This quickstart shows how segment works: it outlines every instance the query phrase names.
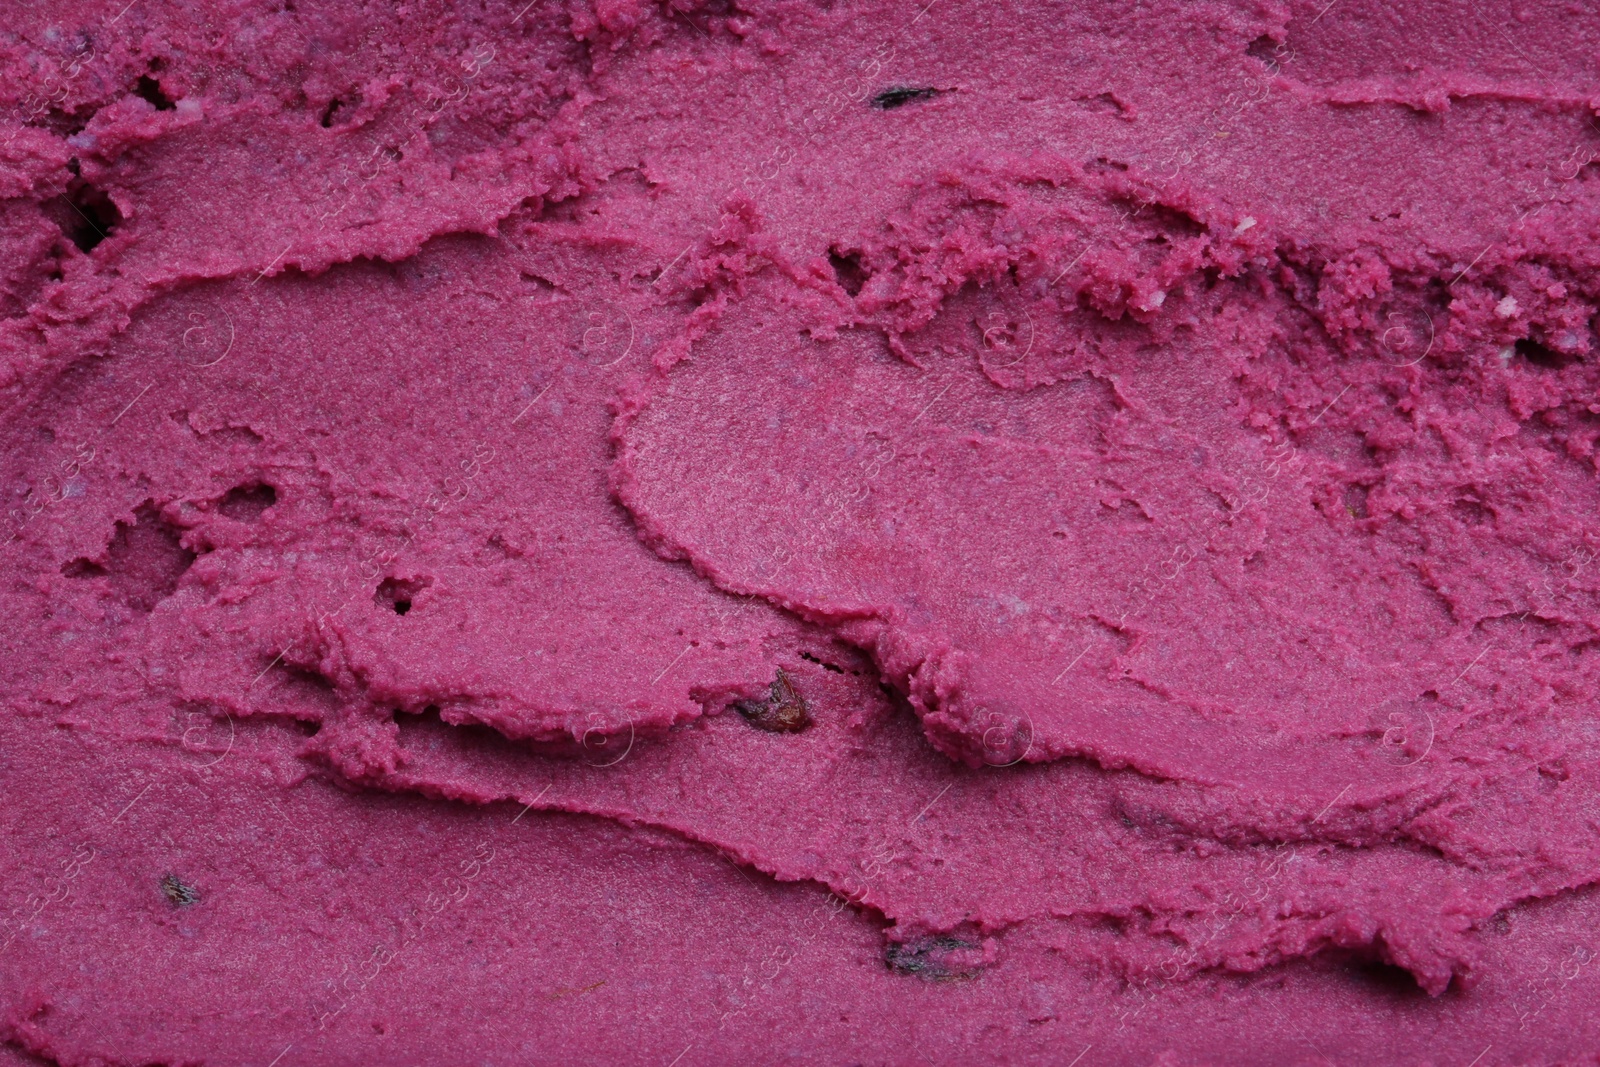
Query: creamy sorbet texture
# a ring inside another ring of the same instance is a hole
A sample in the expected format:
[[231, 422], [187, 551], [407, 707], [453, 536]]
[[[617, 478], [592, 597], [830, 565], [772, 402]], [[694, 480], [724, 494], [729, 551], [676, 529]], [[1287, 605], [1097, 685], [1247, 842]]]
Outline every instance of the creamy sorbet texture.
[[543, 0], [503, 3], [0, 4], [0, 1064], [523, 1064], [1600, 1065], [1600, 12], [1585, 2], [862, 3], [855, 0]]

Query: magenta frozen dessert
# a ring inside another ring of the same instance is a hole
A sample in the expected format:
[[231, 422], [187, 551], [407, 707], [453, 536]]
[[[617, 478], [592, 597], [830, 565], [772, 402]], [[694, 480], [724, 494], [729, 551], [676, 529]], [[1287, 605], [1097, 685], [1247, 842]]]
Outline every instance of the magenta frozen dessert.
[[21, 1064], [866, 1063], [1551, 1065], [1600, 1062], [1600, 571], [1596, 307], [1600, 300], [1600, 16], [1583, 4], [935, 4], [566, 2], [373, 8], [274, 2], [197, 8], [120, 1], [8, 8], [0, 29], [0, 564], [6, 589], [0, 718], [0, 1062]]

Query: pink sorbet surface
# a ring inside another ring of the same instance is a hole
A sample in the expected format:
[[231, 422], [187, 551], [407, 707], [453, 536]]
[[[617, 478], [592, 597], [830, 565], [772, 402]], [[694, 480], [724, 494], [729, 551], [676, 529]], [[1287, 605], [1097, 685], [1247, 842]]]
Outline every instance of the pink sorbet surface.
[[1484, 1067], [1600, 1064], [1600, 10], [1556, 1], [583, 0], [355, 5], [313, 0], [4, 2], [0, 16], [0, 1065], [837, 1064]]

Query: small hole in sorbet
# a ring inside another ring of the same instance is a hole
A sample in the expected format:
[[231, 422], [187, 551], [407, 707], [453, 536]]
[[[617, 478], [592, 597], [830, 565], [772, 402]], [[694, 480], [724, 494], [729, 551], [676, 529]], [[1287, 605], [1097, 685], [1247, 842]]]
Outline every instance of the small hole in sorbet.
[[1285, 50], [1280, 42], [1267, 35], [1262, 35], [1253, 40], [1247, 47], [1246, 51], [1248, 55], [1272, 66], [1276, 67], [1278, 56]]
[[828, 257], [838, 283], [850, 297], [855, 297], [860, 293], [870, 274], [863, 266], [859, 253], [854, 252], [842, 253], [836, 249], [830, 249]]
[[1426, 999], [1426, 995], [1421, 989], [1412, 973], [1404, 968], [1381, 960], [1357, 958], [1351, 959], [1348, 965], [1348, 972], [1358, 983], [1377, 995], [1400, 1000]]
[[938, 95], [940, 90], [929, 87], [893, 87], [880, 92], [872, 99], [872, 106], [882, 110], [895, 109], [914, 101], [930, 99]]
[[[105, 554], [105, 563], [97, 573], [109, 576], [111, 593], [122, 603], [139, 614], [148, 614], [160, 602], [173, 594], [196, 556], [182, 541], [182, 530], [166, 520], [151, 500], [135, 509], [133, 523], [118, 521]], [[79, 576], [97, 576], [96, 571], [84, 569]]]
[[352, 106], [353, 102], [338, 98], [333, 98], [326, 106], [320, 118], [320, 125], [324, 128], [331, 128], [339, 124], [341, 112], [345, 112]]
[[61, 573], [66, 577], [76, 579], [82, 579], [106, 576], [107, 571], [104, 567], [87, 559], [79, 558], [64, 564], [61, 568]]
[[177, 104], [166, 94], [157, 80], [147, 75], [139, 77], [135, 84], [134, 93], [161, 111], [174, 110]]
[[410, 581], [390, 578], [380, 583], [374, 597], [375, 602], [381, 605], [387, 605], [398, 615], [404, 616], [412, 610], [414, 600], [419, 593], [432, 584], [428, 579]]
[[82, 181], [74, 181], [65, 197], [58, 197], [52, 203], [56, 205], [55, 214], [63, 232], [81, 252], [88, 253], [100, 244], [122, 220], [120, 212], [107, 194]]
[[843, 668], [827, 662], [807, 652], [801, 651], [800, 656], [802, 659], [821, 667], [825, 670], [834, 673], [841, 674], [845, 673]]
[[1575, 357], [1566, 355], [1548, 347], [1530, 338], [1523, 338], [1515, 342], [1514, 347], [1516, 354], [1522, 357], [1535, 366], [1548, 369], [1560, 369], [1575, 361]]
[[218, 512], [228, 518], [245, 522], [255, 522], [269, 508], [277, 502], [277, 494], [274, 486], [263, 484], [238, 485], [226, 493], [217, 505]]

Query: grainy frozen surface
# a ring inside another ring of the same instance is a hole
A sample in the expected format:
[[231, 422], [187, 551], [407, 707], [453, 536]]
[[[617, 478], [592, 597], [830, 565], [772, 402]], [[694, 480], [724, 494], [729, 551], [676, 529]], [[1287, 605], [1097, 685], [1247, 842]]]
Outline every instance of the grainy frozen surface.
[[510, 1063], [1569, 1064], [1600, 1059], [1600, 606], [1596, 306], [1600, 301], [1600, 17], [1585, 4], [800, 2], [173, 5], [0, 4], [0, 821], [0, 1063]]

